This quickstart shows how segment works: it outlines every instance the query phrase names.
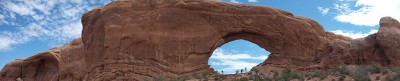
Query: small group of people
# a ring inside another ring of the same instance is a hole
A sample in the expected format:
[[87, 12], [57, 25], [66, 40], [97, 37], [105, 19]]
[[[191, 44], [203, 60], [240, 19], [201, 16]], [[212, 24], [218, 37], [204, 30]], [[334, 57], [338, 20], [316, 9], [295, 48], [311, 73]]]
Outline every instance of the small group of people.
[[[240, 74], [244, 73], [247, 73], [248, 71], [247, 72], [247, 67], [243, 68], [245, 69], [240, 69], [236, 70], [236, 71], [235, 75], [236, 74], [242, 73]], [[220, 74], [224, 75], [224, 71], [222, 69]], [[220, 73], [218, 71], [215, 72]]]
[[239, 74], [240, 71], [240, 74], [245, 73], [247, 73], [247, 67], [243, 68], [245, 69], [240, 69], [236, 70], [236, 73], [234, 74]]

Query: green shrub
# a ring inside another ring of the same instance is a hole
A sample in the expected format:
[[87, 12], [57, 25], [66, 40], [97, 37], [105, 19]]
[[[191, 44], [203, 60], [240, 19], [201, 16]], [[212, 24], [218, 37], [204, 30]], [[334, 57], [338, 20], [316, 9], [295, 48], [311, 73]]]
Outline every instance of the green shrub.
[[216, 74], [213, 76], [215, 81], [219, 81], [223, 79], [221, 78], [220, 74]]
[[351, 71], [347, 69], [348, 68], [344, 65], [340, 66], [339, 66], [332, 69], [331, 70], [332, 73], [337, 76], [341, 76], [350, 75]]
[[281, 75], [279, 75], [276, 79], [276, 81], [288, 81], [292, 79], [295, 79], [304, 80], [304, 77], [303, 77], [299, 74], [295, 72], [291, 71], [291, 69], [290, 68], [286, 68]]
[[351, 74], [351, 72], [347, 67], [346, 65], [343, 65], [336, 67], [332, 69], [331, 68], [331, 72], [334, 74], [332, 75], [339, 76], [339, 79], [337, 80], [342, 81], [344, 81], [344, 78], [346, 78], [346, 76]]
[[210, 79], [209, 78], [209, 72], [208, 71], [204, 71], [202, 74], [203, 78], [206, 80]]
[[248, 81], [250, 80], [246, 77], [243, 77], [238, 80], [240, 81]]
[[143, 81], [149, 81], [147, 77], [145, 76], [143, 79]]
[[170, 81], [179, 81], [179, 78], [178, 80], [175, 76], [174, 78], [171, 78]]
[[234, 79], [231, 81], [248, 81], [250, 80], [246, 77], [243, 77], [238, 79]]
[[263, 76], [257, 75], [255, 75], [254, 80], [255, 81], [264, 81], [262, 77]]
[[396, 74], [394, 75], [389, 75], [386, 77], [386, 81], [400, 81], [400, 68], [396, 67], [391, 70]]
[[261, 81], [273, 81], [273, 78], [269, 77], [263, 77], [265, 78]]
[[157, 77], [153, 77], [153, 81], [158, 81], [158, 78]]
[[354, 72], [351, 74], [351, 77], [356, 81], [371, 81], [368, 76], [368, 70], [365, 68], [360, 68], [358, 69]]
[[393, 72], [397, 73], [396, 74], [395, 78], [396, 77], [400, 77], [400, 68], [397, 67], [393, 69]]
[[275, 78], [279, 76], [279, 73], [276, 71], [272, 70], [273, 74], [274, 79]]
[[310, 78], [320, 77], [321, 80], [326, 78], [329, 74], [329, 71], [325, 70], [320, 70], [313, 72], [310, 76], [312, 77]]
[[201, 79], [200, 75], [196, 72], [195, 72], [193, 73], [192, 74], [193, 78], [197, 79]]
[[255, 75], [254, 80], [252, 81], [271, 81], [274, 80], [270, 77], [265, 76]]
[[387, 76], [385, 80], [386, 81], [395, 81], [395, 79], [391, 76]]
[[154, 77], [153, 76], [153, 81], [164, 81], [164, 77], [161, 76], [160, 78]]
[[189, 77], [188, 76], [184, 76], [183, 79], [183, 81], [189, 80]]
[[372, 64], [367, 67], [367, 70], [372, 73], [381, 73], [386, 71], [386, 68], [385, 68], [374, 62], [372, 62]]

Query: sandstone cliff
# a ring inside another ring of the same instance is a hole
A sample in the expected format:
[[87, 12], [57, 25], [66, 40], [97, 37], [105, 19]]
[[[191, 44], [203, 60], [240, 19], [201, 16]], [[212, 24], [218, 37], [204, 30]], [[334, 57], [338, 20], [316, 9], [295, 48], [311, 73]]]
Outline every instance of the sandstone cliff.
[[344, 64], [363, 65], [374, 61], [386, 66], [398, 66], [400, 63], [396, 58], [400, 57], [399, 52], [400, 40], [400, 25], [398, 21], [389, 17], [385, 17], [381, 19], [379, 32], [364, 38], [356, 39], [338, 35], [325, 31], [322, 26], [315, 21], [307, 18], [295, 16], [289, 12], [273, 8], [262, 6], [226, 3], [208, 0], [120, 0], [92, 10], [82, 16], [82, 21], [83, 29], [82, 38], [77, 38], [61, 47], [54, 48], [47, 51], [25, 59], [16, 60], [6, 65], [0, 72], [2, 80], [14, 80], [19, 77], [25, 81], [48, 81], [59, 80], [63, 81], [80, 80], [92, 81], [111, 80], [143, 80], [143, 77], [157, 77], [162, 76], [167, 78], [188, 76], [195, 72], [212, 71], [208, 64], [208, 60], [215, 49], [225, 43], [238, 39], [244, 39], [257, 44], [271, 53], [268, 59], [256, 68], [261, 68], [269, 66], [276, 67], [291, 67], [301, 71], [328, 68]]

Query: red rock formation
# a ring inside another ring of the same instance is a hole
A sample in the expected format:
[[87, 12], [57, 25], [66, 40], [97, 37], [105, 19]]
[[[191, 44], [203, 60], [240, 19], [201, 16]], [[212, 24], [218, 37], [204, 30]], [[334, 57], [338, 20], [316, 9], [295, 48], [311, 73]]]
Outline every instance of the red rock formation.
[[[360, 39], [353, 39], [324, 31], [323, 27], [315, 21], [307, 18], [294, 16], [289, 12], [268, 7], [251, 5], [227, 3], [208, 0], [171, 0], [165, 1], [161, 0], [127, 0], [125, 1], [115, 1], [103, 7], [91, 10], [82, 16], [83, 31], [82, 35], [82, 39], [78, 38], [67, 44], [62, 47], [55, 48], [26, 59], [17, 60], [6, 65], [0, 73], [1, 79], [10, 80], [14, 80], [19, 77], [25, 81], [38, 80], [48, 81], [55, 80], [62, 80], [66, 81], [75, 80], [85, 80], [90, 81], [107, 80], [143, 80], [145, 76], [149, 78], [162, 76], [167, 78], [189, 76], [195, 72], [212, 71], [208, 64], [208, 60], [215, 49], [225, 43], [238, 39], [244, 39], [257, 44], [271, 53], [268, 59], [263, 63], [256, 67], [261, 68], [269, 66], [278, 67], [291, 67], [300, 70], [310, 70], [315, 69], [328, 68], [343, 64], [367, 64], [373, 61], [387, 65], [397, 65], [400, 63], [394, 58], [398, 57], [398, 40], [391, 40], [398, 37], [398, 30], [399, 26], [398, 22], [393, 19], [382, 18], [381, 27], [379, 33]], [[390, 30], [396, 28], [396, 30]]]
[[386, 57], [387, 58], [386, 62], [387, 64], [391, 64], [393, 66], [400, 66], [400, 60], [399, 62], [400, 54], [400, 24], [397, 20], [390, 17], [384, 17], [380, 19], [380, 27], [376, 37], [377, 46], [378, 45], [382, 52], [381, 55]]
[[50, 49], [49, 51], [37, 54], [37, 55], [24, 59], [18, 59], [12, 62], [7, 64], [1, 71], [1, 76], [0, 80], [5, 81], [14, 81], [18, 78], [22, 78], [25, 80], [32, 80], [36, 81], [47, 80], [52, 80], [56, 78], [59, 71], [59, 66], [64, 63], [60, 63], [61, 61], [59, 54], [57, 54], [61, 51], [57, 49]]

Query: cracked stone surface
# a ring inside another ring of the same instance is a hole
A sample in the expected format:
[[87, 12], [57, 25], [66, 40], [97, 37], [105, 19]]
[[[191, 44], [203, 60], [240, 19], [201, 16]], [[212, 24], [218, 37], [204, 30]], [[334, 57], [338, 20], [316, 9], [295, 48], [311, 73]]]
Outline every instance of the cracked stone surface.
[[326, 32], [320, 24], [315, 21], [308, 18], [296, 16], [289, 12], [269, 7], [252, 5], [227, 3], [210, 0], [120, 0], [109, 3], [105, 6], [94, 9], [88, 12], [82, 16], [82, 20], [83, 30], [81, 38], [77, 38], [61, 47], [57, 47], [30, 57], [25, 59], [18, 59], [9, 63], [1, 70], [0, 75], [1, 79], [6, 81], [13, 80], [20, 78], [25, 81], [49, 81], [58, 80], [63, 81], [82, 80], [86, 81], [133, 80], [143, 80], [145, 76], [149, 78], [162, 76], [166, 78], [190, 76], [195, 72], [199, 73], [206, 71], [214, 72], [212, 68], [208, 65], [208, 60], [215, 49], [220, 46], [228, 42], [239, 39], [244, 39], [254, 43], [267, 50], [271, 53], [267, 60], [255, 67], [262, 72], [268, 72], [261, 69], [271, 67], [283, 68], [290, 67], [299, 71], [303, 71], [330, 68], [344, 64], [353, 65], [365, 65], [374, 61], [386, 66], [398, 66], [400, 63], [396, 58], [400, 58], [400, 50], [398, 49], [400, 45], [400, 25], [398, 21], [389, 17], [385, 17], [381, 19], [379, 32], [364, 38], [356, 39], [334, 34], [330, 32]]

